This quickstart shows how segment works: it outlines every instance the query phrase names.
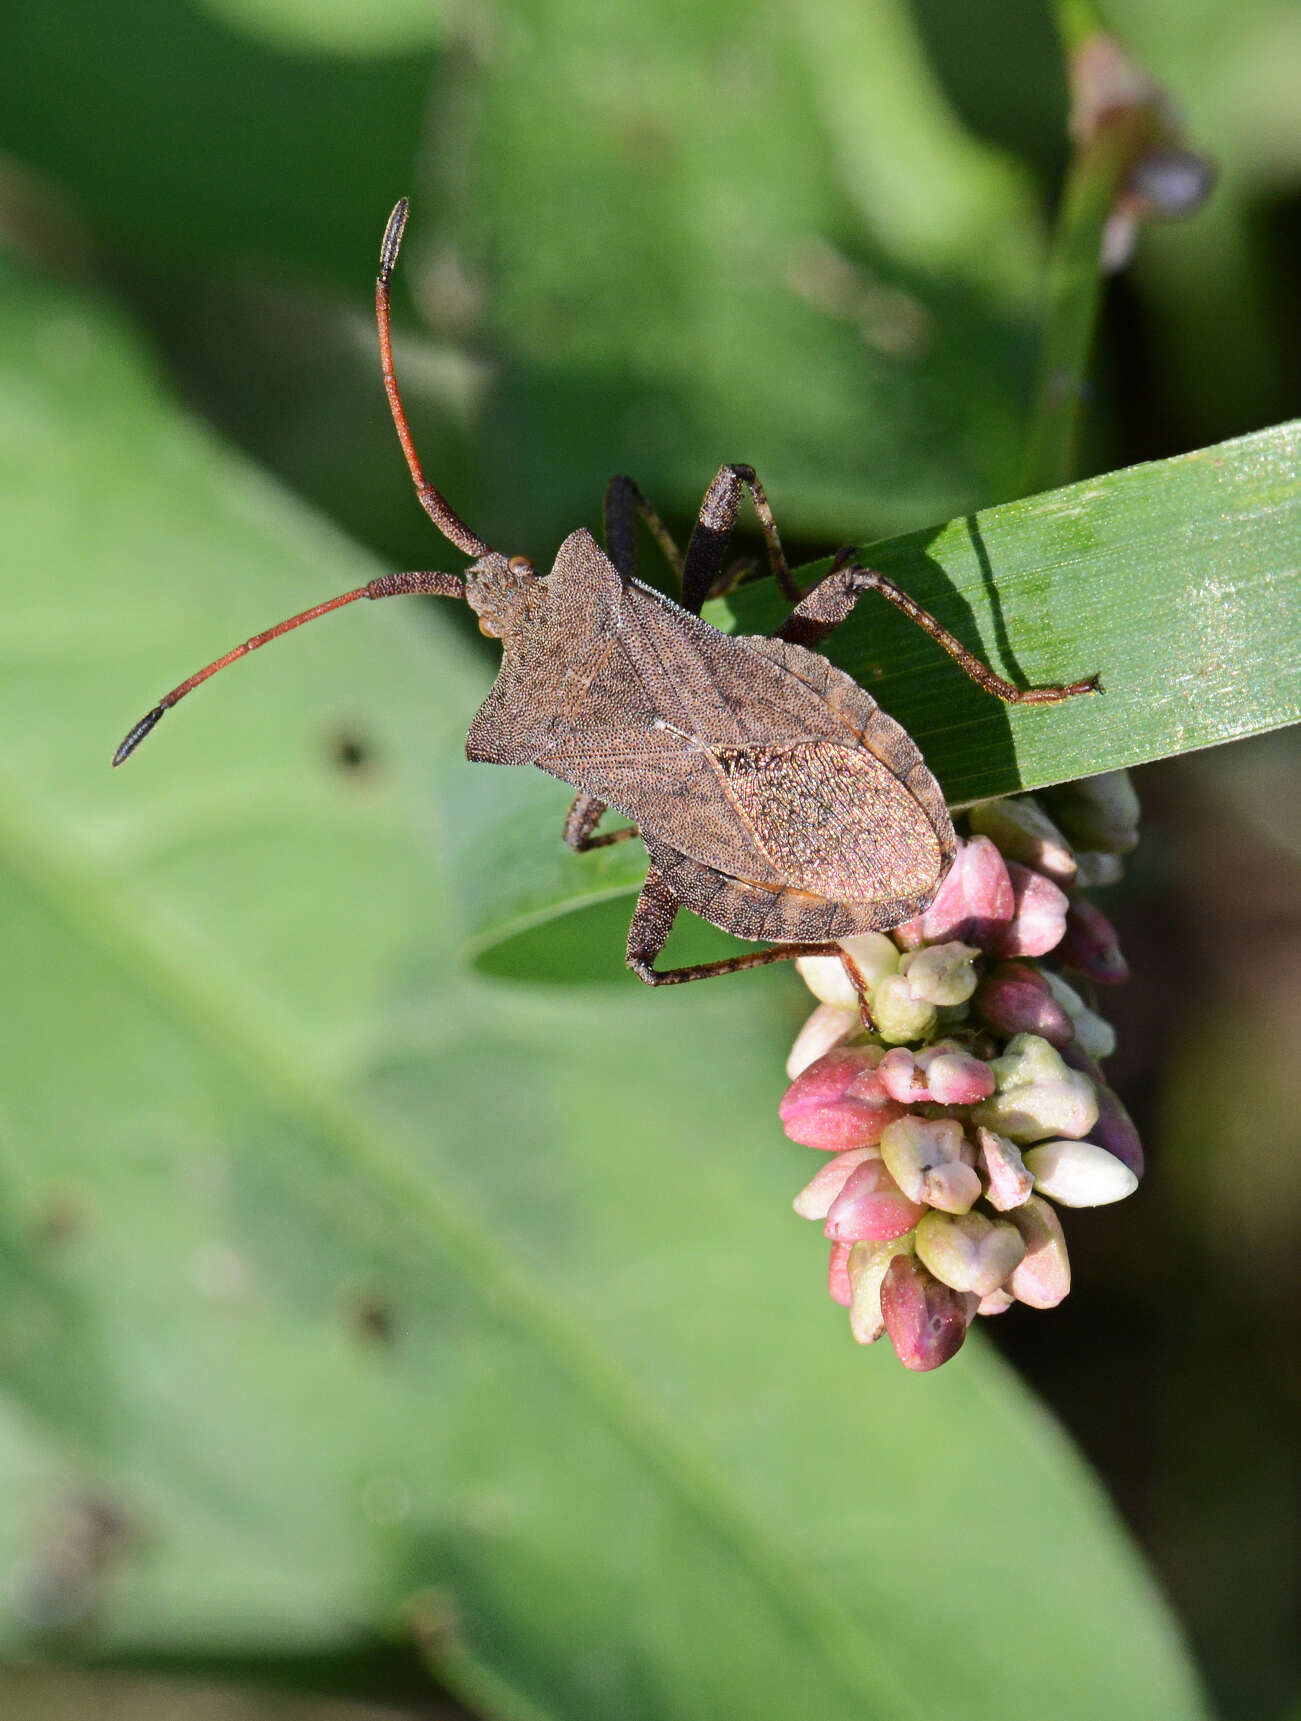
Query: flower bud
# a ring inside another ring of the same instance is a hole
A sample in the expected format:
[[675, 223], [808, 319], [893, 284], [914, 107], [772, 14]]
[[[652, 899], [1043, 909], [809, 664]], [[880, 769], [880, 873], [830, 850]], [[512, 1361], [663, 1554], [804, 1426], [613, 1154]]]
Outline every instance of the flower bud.
[[881, 1082], [877, 1068], [883, 1053], [876, 1046], [842, 1046], [824, 1055], [800, 1075], [788, 1089], [778, 1110], [787, 1135], [797, 1143], [835, 1153], [876, 1146], [886, 1125], [903, 1115], [903, 1109], [890, 1099]]
[[1139, 804], [1127, 771], [1117, 770], [1056, 787], [1044, 793], [1050, 812], [1068, 839], [1077, 849], [1090, 849], [1118, 855], [1127, 853], [1136, 846], [1138, 839]]
[[974, 996], [973, 1007], [977, 1018], [1000, 1035], [1011, 1036], [1022, 1032], [1037, 1035], [1059, 1049], [1070, 1043], [1075, 1031], [1070, 1015], [1056, 999], [1045, 975], [1037, 968], [1026, 962], [1004, 962], [994, 967], [981, 983]]
[[880, 1300], [884, 1324], [900, 1361], [909, 1369], [923, 1372], [939, 1366], [957, 1353], [965, 1338], [968, 1321], [964, 1297], [939, 1281], [909, 1255], [899, 1255], [890, 1262], [883, 1279]]
[[852, 1246], [848, 1244], [832, 1243], [828, 1266], [828, 1294], [833, 1301], [846, 1308], [851, 1306], [853, 1295], [852, 1286], [848, 1269]]
[[1140, 1179], [1144, 1171], [1144, 1154], [1140, 1137], [1125, 1107], [1115, 1092], [1104, 1083], [1095, 1081], [1099, 1111], [1098, 1120], [1089, 1132], [1089, 1139], [1120, 1160]]
[[991, 838], [1005, 858], [1033, 868], [1064, 888], [1074, 883], [1077, 869], [1076, 856], [1060, 832], [1035, 799], [1029, 796], [991, 800], [979, 803], [969, 810], [970, 829]]
[[1063, 936], [1069, 900], [1060, 888], [1041, 874], [1015, 862], [1008, 862], [1007, 867], [1014, 893], [1015, 909], [1011, 922], [1001, 929], [986, 947], [994, 954], [1006, 957], [1042, 955], [1055, 948]]
[[1026, 1254], [1025, 1242], [1016, 1228], [1006, 1221], [995, 1221], [973, 1211], [955, 1216], [931, 1210], [917, 1221], [915, 1244], [916, 1256], [937, 1278], [955, 1290], [984, 1297], [1001, 1286]]
[[839, 942], [839, 947], [850, 960], [869, 989], [873, 989], [882, 978], [897, 971], [900, 964], [900, 951], [891, 939], [883, 933], [871, 933], [849, 937]]
[[879, 1150], [874, 1147], [864, 1147], [837, 1154], [823, 1164], [815, 1175], [794, 1199], [793, 1206], [796, 1213], [807, 1220], [825, 1221], [830, 1207], [843, 1188], [851, 1173], [867, 1160], [879, 1159]]
[[987, 1317], [1001, 1314], [1013, 1305], [1016, 1299], [1007, 1291], [1001, 1287], [981, 1298], [977, 1308], [977, 1314]]
[[1034, 1180], [1014, 1143], [992, 1130], [978, 1128], [979, 1165], [985, 1176], [987, 1200], [999, 1211], [1007, 1211], [1023, 1204], [1033, 1190]]
[[895, 1257], [910, 1255], [912, 1251], [911, 1239], [904, 1238], [895, 1241], [861, 1242], [853, 1245], [849, 1256], [848, 1275], [852, 1293], [849, 1304], [851, 1333], [857, 1343], [865, 1345], [875, 1342], [886, 1329], [881, 1309], [881, 1287], [885, 1275]]
[[1130, 978], [1130, 970], [1120, 949], [1115, 930], [1108, 918], [1089, 900], [1077, 897], [1071, 903], [1066, 916], [1065, 934], [1057, 950], [1057, 960], [1102, 985], [1122, 984]]
[[905, 1105], [931, 1103], [946, 1105], [971, 1105], [993, 1093], [995, 1084], [994, 1073], [989, 1064], [964, 1052], [954, 1041], [940, 1041], [916, 1054], [901, 1046], [892, 1047], [885, 1055], [879, 1067], [881, 1081], [892, 1098]]
[[934, 1029], [937, 1019], [935, 1006], [917, 997], [912, 991], [906, 976], [898, 973], [884, 977], [873, 991], [871, 1005], [873, 1021], [880, 1036], [890, 1044], [899, 1044], [924, 1038]]
[[1125, 195], [1135, 201], [1137, 213], [1146, 218], [1182, 219], [1198, 210], [1209, 196], [1217, 177], [1216, 164], [1189, 148], [1173, 146], [1149, 150], [1132, 167], [1126, 180]]
[[1132, 1170], [1113, 1155], [1090, 1142], [1078, 1140], [1052, 1140], [1028, 1149], [1024, 1156], [1025, 1165], [1034, 1177], [1036, 1191], [1060, 1204], [1075, 1208], [1105, 1205], [1125, 1198], [1137, 1188], [1138, 1180]]
[[1123, 862], [1119, 856], [1095, 850], [1077, 852], [1077, 867], [1076, 884], [1078, 888], [1084, 889], [1108, 886], [1119, 882], [1124, 874]]
[[1031, 1195], [1026, 1202], [1008, 1213], [1008, 1220], [1019, 1232], [1026, 1246], [1025, 1257], [1008, 1277], [1007, 1288], [1016, 1299], [1029, 1306], [1044, 1309], [1057, 1306], [1070, 1291], [1070, 1266], [1061, 1225], [1051, 1204], [1037, 1195]]
[[835, 1242], [890, 1241], [905, 1235], [915, 1227], [923, 1210], [921, 1203], [911, 1201], [903, 1194], [880, 1159], [872, 1158], [853, 1169], [827, 1212], [824, 1234]]
[[809, 989], [822, 1003], [857, 1011], [859, 1006], [858, 994], [838, 954], [826, 956], [799, 957], [794, 966]]
[[980, 1181], [973, 1168], [963, 1160], [964, 1137], [961, 1125], [955, 1119], [925, 1119], [907, 1115], [892, 1122], [883, 1133], [879, 1143], [886, 1168], [908, 1199], [955, 1213], [966, 1212], [980, 1195]]
[[972, 960], [980, 953], [975, 947], [955, 941], [926, 946], [903, 956], [899, 965], [913, 997], [935, 1006], [955, 1006], [966, 1002], [975, 991], [978, 982]]
[[1088, 1007], [1078, 993], [1060, 975], [1046, 970], [1045, 978], [1057, 1003], [1067, 1012], [1073, 1026], [1075, 1047], [1093, 1060], [1111, 1056], [1116, 1047], [1116, 1032], [1107, 1021]]
[[1041, 1037], [1019, 1033], [1009, 1042], [1006, 1054], [992, 1061], [998, 1085], [995, 1095], [972, 1110], [973, 1122], [1009, 1137], [1017, 1143], [1030, 1143], [1057, 1136], [1083, 1138], [1093, 1126], [1099, 1113], [1096, 1091], [1088, 1075], [1067, 1068], [1060, 1054]]
[[908, 949], [926, 942], [939, 943], [960, 939], [985, 949], [1001, 927], [1011, 920], [1015, 906], [1013, 891], [1002, 856], [987, 836], [976, 836], [966, 840], [959, 839], [955, 861], [930, 907], [919, 918], [895, 929], [895, 938]]
[[787, 1060], [786, 1073], [792, 1081], [826, 1053], [862, 1028], [859, 1009], [823, 1003], [816, 1007], [799, 1032]]

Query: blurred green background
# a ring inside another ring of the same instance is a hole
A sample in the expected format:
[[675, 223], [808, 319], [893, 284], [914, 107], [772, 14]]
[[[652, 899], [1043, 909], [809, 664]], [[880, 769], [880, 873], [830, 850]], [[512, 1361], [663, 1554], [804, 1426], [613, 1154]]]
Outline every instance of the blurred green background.
[[[8, 19], [0, 68], [0, 489], [6, 549], [0, 835], [7, 1021], [0, 1079], [0, 1711], [7, 1717], [341, 1721], [389, 1713], [541, 1715], [1160, 1715], [1300, 1714], [1298, 1562], [1301, 927], [1295, 745], [1289, 733], [1143, 768], [1146, 839], [1110, 899], [1136, 978], [1106, 1003], [1121, 1035], [1112, 1071], [1149, 1144], [1150, 1180], [1125, 1208], [1072, 1216], [1075, 1293], [1052, 1317], [1014, 1310], [931, 1381], [853, 1347], [823, 1295], [821, 1250], [787, 1209], [808, 1169], [774, 1120], [802, 988], [781, 971], [654, 996], [619, 976], [615, 919], [608, 983], [548, 985], [463, 965], [456, 832], [479, 796], [541, 793], [465, 767], [459, 743], [494, 656], [449, 606], [390, 605], [322, 627], [195, 701], [124, 774], [105, 769], [116, 736], [171, 680], [254, 628], [385, 568], [455, 565], [413, 502], [379, 388], [369, 296], [380, 229], [398, 193], [416, 206], [396, 295], [399, 368], [426, 465], [480, 533], [543, 559], [575, 524], [595, 524], [605, 477], [630, 470], [680, 531], [721, 459], [756, 465], [798, 559], [1014, 497], [1029, 400], [1047, 233], [1066, 158], [1064, 70], [1050, 10], [1029, 0], [709, 2], [145, 0], [129, 12], [58, 0]], [[1301, 22], [1289, 0], [1120, 0], [1108, 19], [1183, 106], [1189, 138], [1220, 163], [1216, 197], [1192, 223], [1149, 231], [1106, 299], [1081, 476], [1193, 449], [1296, 414]]]

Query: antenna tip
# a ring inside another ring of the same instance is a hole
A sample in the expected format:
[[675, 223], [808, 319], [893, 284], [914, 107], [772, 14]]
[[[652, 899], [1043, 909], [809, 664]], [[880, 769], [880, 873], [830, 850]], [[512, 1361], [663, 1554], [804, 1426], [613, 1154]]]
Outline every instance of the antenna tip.
[[409, 200], [403, 196], [396, 204], [391, 214], [385, 230], [380, 253], [380, 280], [387, 282], [395, 266], [409, 212]]
[[120, 766], [136, 749], [162, 718], [168, 708], [165, 704], [160, 704], [134, 725], [117, 748], [112, 760], [113, 767]]

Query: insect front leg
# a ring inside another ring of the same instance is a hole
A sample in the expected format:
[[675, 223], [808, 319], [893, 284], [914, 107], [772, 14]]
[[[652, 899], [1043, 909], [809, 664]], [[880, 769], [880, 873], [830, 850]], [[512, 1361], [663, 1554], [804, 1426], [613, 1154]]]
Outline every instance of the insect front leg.
[[850, 562], [851, 551], [842, 552], [824, 579], [802, 599], [774, 636], [805, 647], [815, 647], [848, 618], [862, 594], [877, 591], [937, 642], [971, 679], [988, 692], [1008, 704], [1052, 704], [1083, 693], [1101, 690], [1097, 675], [1069, 684], [1019, 688], [999, 675], [965, 647], [951, 632], [884, 574]]
[[770, 504], [753, 468], [743, 464], [723, 465], [705, 494], [688, 547], [683, 570], [682, 605], [697, 615], [722, 574], [727, 545], [736, 522], [742, 493], [748, 488], [761, 526], [774, 579], [788, 600], [796, 604], [801, 598], [800, 588], [793, 582]]
[[566, 817], [563, 833], [565, 843], [580, 853], [618, 843], [638, 835], [637, 826], [631, 826], [600, 836], [593, 835], [608, 806], [594, 796], [580, 792], [573, 801]]
[[796, 943], [779, 944], [734, 957], [662, 971], [654, 969], [655, 960], [664, 948], [681, 907], [658, 868], [652, 865], [648, 873], [630, 923], [626, 953], [627, 966], [644, 982], [652, 986], [689, 982], [737, 972], [803, 956], [838, 954], [836, 947], [824, 944]]

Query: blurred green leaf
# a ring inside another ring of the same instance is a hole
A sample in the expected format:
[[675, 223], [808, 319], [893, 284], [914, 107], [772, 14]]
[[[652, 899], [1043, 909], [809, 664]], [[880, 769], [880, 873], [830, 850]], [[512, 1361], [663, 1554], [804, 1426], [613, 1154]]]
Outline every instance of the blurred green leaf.
[[1026, 174], [961, 128], [938, 88], [903, 0], [815, 0], [758, 10], [729, 0], [649, 8], [632, 0], [528, 0], [487, 14], [472, 66], [443, 62], [433, 105], [432, 218], [416, 213], [409, 240], [422, 303], [439, 329], [458, 310], [470, 335], [503, 357], [494, 427], [498, 462], [474, 504], [493, 542], [526, 520], [544, 535], [564, 530], [610, 471], [630, 470], [665, 509], [687, 512], [722, 458], [746, 459], [789, 498], [790, 529], [809, 533], [893, 531], [1006, 495], [1019, 453], [1042, 243], [1038, 211]]
[[[446, 1678], [487, 1709], [571, 1716], [845, 1715], [1041, 1718], [1199, 1715], [1200, 1702], [1169, 1618], [1107, 1506], [1056, 1429], [978, 1342], [935, 1379], [906, 1377], [887, 1353], [857, 1353], [823, 1294], [819, 1243], [793, 1223], [786, 1203], [808, 1168], [773, 1119], [796, 988], [786, 975], [665, 995], [531, 990], [464, 975], [454, 964], [447, 843], [457, 804], [427, 787], [473, 775], [458, 750], [483, 674], [441, 615], [388, 604], [319, 628], [216, 683], [120, 774], [106, 767], [115, 734], [172, 677], [253, 625], [367, 576], [360, 555], [173, 411], [118, 325], [88, 303], [0, 275], [0, 505], [9, 569], [0, 636], [0, 931], [6, 956], [0, 1115], [6, 1310], [0, 1341], [5, 1645], [29, 1646], [59, 1625], [81, 1651], [137, 1657], [321, 1649], [417, 1627]], [[69, 1562], [56, 1524], [88, 1497], [112, 1501], [128, 1533], [101, 1565]]]
[[[1102, 675], [1105, 693], [1054, 707], [1006, 708], [979, 689], [914, 625], [871, 597], [823, 648], [909, 730], [954, 804], [1127, 766], [1280, 727], [1301, 717], [1301, 610], [1296, 597], [1298, 515], [1301, 511], [1301, 424], [1293, 423], [1189, 455], [1116, 472], [863, 549], [863, 560], [887, 572], [992, 666], [1026, 685]], [[586, 905], [636, 890], [646, 859], [636, 843], [575, 857], [556, 840], [567, 799], [563, 786], [512, 772], [504, 783], [475, 777], [455, 785], [460, 879], [476, 954]], [[769, 581], [749, 585], [705, 613], [730, 632], [764, 633], [777, 626], [786, 609]], [[501, 952], [491, 963], [541, 968], [560, 961], [559, 940], [587, 944], [584, 933], [567, 926], [555, 939]]]

